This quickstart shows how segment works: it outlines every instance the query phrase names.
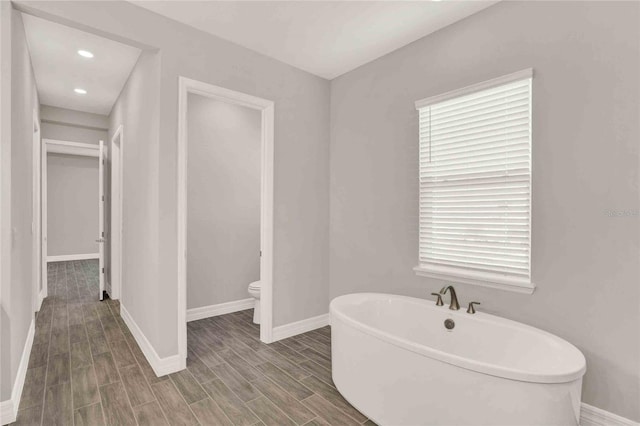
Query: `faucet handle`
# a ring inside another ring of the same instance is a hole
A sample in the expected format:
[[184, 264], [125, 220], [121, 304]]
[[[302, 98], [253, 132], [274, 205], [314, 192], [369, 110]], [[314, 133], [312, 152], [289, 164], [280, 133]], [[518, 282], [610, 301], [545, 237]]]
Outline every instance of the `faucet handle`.
[[443, 306], [442, 295], [439, 293], [431, 293], [431, 295], [437, 296], [436, 306]]
[[471, 314], [475, 314], [476, 312], [474, 305], [479, 305], [482, 303], [478, 302], [469, 302], [468, 309], [467, 308], [467, 313]]

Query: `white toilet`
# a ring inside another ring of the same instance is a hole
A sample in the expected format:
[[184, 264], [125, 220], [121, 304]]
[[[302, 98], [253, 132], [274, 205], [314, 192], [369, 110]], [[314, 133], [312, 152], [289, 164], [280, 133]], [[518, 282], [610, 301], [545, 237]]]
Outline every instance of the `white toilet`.
[[255, 299], [254, 308], [253, 323], [260, 324], [260, 299], [261, 281], [256, 281], [251, 283], [250, 283], [248, 287], [248, 291], [249, 295]]

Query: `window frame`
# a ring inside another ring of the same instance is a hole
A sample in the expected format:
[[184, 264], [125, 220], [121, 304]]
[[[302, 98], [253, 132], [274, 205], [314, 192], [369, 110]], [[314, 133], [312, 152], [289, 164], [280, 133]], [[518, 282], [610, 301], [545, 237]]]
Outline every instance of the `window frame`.
[[[533, 150], [532, 108], [533, 104], [533, 69], [529, 68], [520, 71], [444, 93], [419, 100], [415, 102], [416, 110], [445, 101], [515, 82], [521, 80], [530, 79], [529, 108], [529, 133], [531, 162], [529, 168], [529, 273], [529, 277], [518, 277], [501, 274], [497, 272], [466, 269], [461, 267], [432, 263], [427, 265], [421, 264], [413, 268], [416, 275], [442, 280], [447, 282], [467, 284], [528, 294], [532, 294], [536, 288], [532, 278], [532, 210], [533, 160], [532, 156]], [[420, 174], [421, 168], [419, 164], [418, 173]], [[418, 246], [418, 255], [421, 250]], [[421, 197], [419, 192], [418, 199]], [[419, 182], [419, 191], [421, 186]]]

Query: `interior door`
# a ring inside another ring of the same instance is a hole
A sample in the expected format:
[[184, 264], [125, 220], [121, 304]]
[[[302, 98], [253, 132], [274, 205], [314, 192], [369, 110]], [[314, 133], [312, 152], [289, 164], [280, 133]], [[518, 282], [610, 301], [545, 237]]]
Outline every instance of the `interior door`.
[[103, 300], [105, 285], [104, 273], [105, 267], [105, 251], [104, 212], [104, 168], [104, 159], [105, 155], [103, 142], [102, 139], [99, 143], [99, 189], [98, 193], [99, 203], [98, 238], [97, 240], [99, 248], [99, 267], [98, 271], [99, 277], [99, 300]]

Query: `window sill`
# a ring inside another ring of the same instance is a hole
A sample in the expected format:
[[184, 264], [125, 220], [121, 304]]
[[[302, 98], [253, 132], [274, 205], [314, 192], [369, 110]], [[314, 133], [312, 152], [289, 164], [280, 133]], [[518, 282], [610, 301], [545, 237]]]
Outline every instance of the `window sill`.
[[522, 279], [504, 277], [498, 274], [464, 271], [456, 268], [432, 265], [421, 265], [413, 268], [416, 275], [438, 279], [452, 283], [468, 284], [525, 294], [533, 294], [535, 288], [534, 284]]

